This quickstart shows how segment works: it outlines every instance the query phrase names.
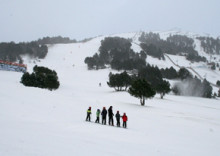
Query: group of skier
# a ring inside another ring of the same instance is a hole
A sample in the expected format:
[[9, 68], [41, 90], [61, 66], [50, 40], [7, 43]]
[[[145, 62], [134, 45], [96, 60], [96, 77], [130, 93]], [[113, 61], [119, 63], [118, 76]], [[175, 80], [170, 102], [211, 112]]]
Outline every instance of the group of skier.
[[[97, 109], [96, 114], [96, 118], [95, 123], [99, 123], [100, 121], [100, 113], [102, 117], [102, 124], [106, 125], [106, 117], [108, 113], [109, 125], [114, 126], [114, 122], [113, 115], [114, 117], [113, 108], [111, 105], [108, 110], [108, 112], [104, 106], [102, 111], [99, 110], [101, 109]], [[125, 112], [122, 117], [120, 114], [118, 110], [116, 114], [117, 115], [115, 115], [117, 123], [116, 122], [117, 127], [120, 127], [120, 118], [122, 118], [123, 122], [123, 127], [126, 128], [127, 126], [128, 117], [127, 117]], [[92, 114], [91, 109], [91, 107], [89, 107], [88, 111], [87, 109], [87, 114], [86, 121], [90, 121], [91, 119], [90, 115]]]

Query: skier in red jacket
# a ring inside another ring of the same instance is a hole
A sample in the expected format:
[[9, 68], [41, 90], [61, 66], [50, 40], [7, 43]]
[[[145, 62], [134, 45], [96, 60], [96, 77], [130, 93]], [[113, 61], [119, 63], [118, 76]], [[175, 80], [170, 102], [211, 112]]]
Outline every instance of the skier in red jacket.
[[126, 128], [127, 127], [127, 123], [126, 123], [128, 120], [128, 116], [127, 118], [126, 113], [124, 113], [122, 117], [123, 121], [123, 127]]

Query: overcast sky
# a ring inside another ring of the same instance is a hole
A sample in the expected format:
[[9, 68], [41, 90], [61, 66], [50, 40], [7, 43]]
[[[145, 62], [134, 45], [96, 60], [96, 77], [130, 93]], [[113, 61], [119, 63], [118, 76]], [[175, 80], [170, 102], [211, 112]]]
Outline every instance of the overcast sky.
[[163, 31], [170, 30], [177, 27], [183, 31], [189, 31], [197, 33], [206, 33], [216, 37], [220, 35], [220, 0], [0, 0], [0, 42], [5, 42], [14, 41], [16, 42], [36, 40], [46, 36], [56, 36], [60, 35], [64, 37], [68, 37], [79, 40], [85, 38], [118, 33], [141, 31]]

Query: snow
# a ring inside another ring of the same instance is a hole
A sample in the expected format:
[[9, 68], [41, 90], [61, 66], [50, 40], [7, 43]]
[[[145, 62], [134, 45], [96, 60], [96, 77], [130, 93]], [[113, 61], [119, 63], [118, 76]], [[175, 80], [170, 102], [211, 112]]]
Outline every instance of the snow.
[[[116, 155], [120, 156], [124, 155], [128, 156], [139, 155], [175, 156], [196, 155], [205, 156], [207, 155], [218, 156], [220, 152], [219, 146], [220, 142], [220, 104], [219, 99], [210, 99], [191, 97], [177, 96], [170, 94], [165, 96], [164, 99], [160, 99], [158, 94], [152, 99], [146, 101], [146, 106], [140, 106], [138, 99], [129, 95], [127, 92], [116, 92], [107, 86], [108, 76], [109, 72], [118, 72], [106, 69], [95, 71], [88, 71], [84, 61], [85, 57], [90, 56], [97, 52], [104, 35], [85, 43], [61, 44], [50, 46], [49, 52], [44, 60], [36, 61], [25, 61], [28, 66], [28, 71], [32, 71], [33, 65], [45, 66], [55, 70], [58, 74], [61, 85], [59, 89], [52, 92], [48, 90], [23, 86], [20, 82], [22, 73], [4, 71], [0, 71], [0, 84], [1, 88], [0, 93], [0, 155], [5, 156], [41, 156], [80, 155], [84, 156], [91, 155], [108, 155], [106, 156]], [[95, 113], [98, 108], [113, 106], [114, 114], [118, 109], [122, 115], [125, 111], [128, 116], [128, 129], [106, 126], [99, 124], [85, 122], [86, 111], [90, 105], [92, 108], [92, 121], [95, 121]], [[157, 64], [161, 67], [167, 67], [172, 66], [168, 59], [164, 61], [148, 57], [147, 61]], [[168, 55], [175, 60], [178, 59], [178, 64], [185, 65], [189, 63], [180, 56], [179, 57]], [[201, 72], [206, 73], [208, 78], [212, 71], [207, 70], [202, 67]], [[213, 72], [213, 78], [209, 78], [215, 80], [216, 76]], [[99, 88], [99, 83], [103, 84]], [[129, 32], [128, 37], [132, 36]], [[126, 33], [122, 35], [126, 37]]]

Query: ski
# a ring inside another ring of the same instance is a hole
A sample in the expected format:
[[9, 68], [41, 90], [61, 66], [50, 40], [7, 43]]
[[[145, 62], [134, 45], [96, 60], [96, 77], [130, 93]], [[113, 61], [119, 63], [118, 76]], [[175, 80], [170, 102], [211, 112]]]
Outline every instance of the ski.
[[97, 123], [93, 121], [85, 121], [88, 122], [93, 123], [101, 125], [114, 127], [119, 128], [129, 129], [127, 127], [125, 128], [121, 126], [120, 127], [112, 125], [107, 124]]

